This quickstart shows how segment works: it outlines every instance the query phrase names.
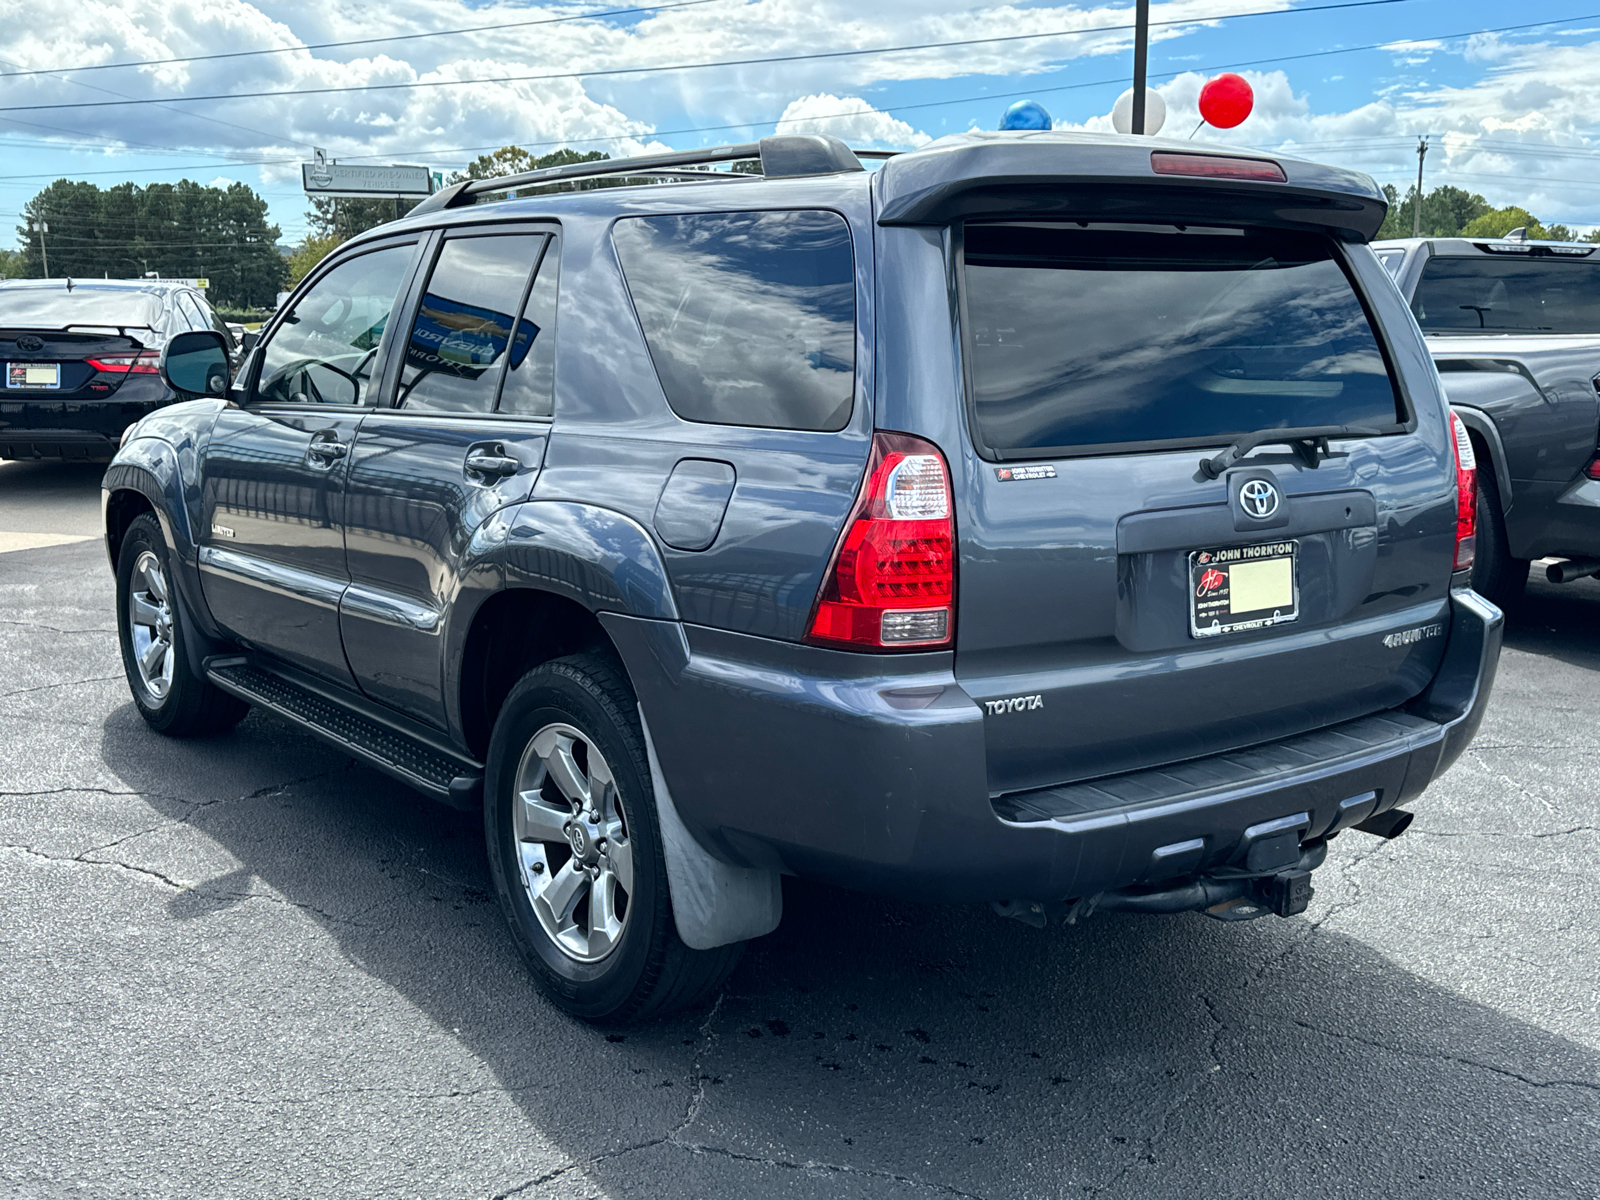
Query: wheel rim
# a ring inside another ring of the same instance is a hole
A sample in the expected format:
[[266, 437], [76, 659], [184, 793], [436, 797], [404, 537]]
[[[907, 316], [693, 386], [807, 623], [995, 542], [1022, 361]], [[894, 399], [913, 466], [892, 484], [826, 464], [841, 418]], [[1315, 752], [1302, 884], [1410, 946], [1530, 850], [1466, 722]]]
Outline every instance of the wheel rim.
[[140, 554], [134, 566], [129, 587], [129, 624], [133, 659], [140, 683], [147, 694], [159, 703], [170, 691], [175, 660], [173, 618], [168, 587], [159, 560], [153, 552], [147, 550]]
[[566, 956], [585, 964], [602, 960], [616, 948], [632, 912], [633, 862], [627, 820], [611, 770], [597, 746], [576, 727], [556, 722], [537, 731], [523, 752], [514, 782], [513, 825], [521, 879], [534, 913], [545, 933]]

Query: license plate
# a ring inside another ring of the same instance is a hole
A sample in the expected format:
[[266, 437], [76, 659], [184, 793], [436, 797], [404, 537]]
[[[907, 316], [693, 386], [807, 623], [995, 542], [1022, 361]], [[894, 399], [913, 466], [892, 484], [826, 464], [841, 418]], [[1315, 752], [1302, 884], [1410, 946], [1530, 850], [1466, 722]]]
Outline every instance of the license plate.
[[60, 389], [60, 365], [56, 363], [8, 363], [6, 377], [7, 387], [11, 389], [27, 388], [50, 389]]
[[1191, 635], [1197, 638], [1247, 631], [1292, 622], [1298, 619], [1297, 541], [1285, 541], [1248, 546], [1194, 551], [1189, 554], [1190, 612]]

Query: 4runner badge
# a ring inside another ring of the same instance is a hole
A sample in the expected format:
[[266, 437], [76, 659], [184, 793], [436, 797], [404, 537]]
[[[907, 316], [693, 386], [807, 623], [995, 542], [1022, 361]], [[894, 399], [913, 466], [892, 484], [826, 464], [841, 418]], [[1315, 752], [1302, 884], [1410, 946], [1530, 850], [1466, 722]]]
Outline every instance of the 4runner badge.
[[1384, 646], [1392, 649], [1414, 644], [1422, 640], [1440, 636], [1443, 632], [1444, 627], [1442, 623], [1434, 623], [1428, 625], [1390, 634], [1383, 638]]
[[997, 700], [983, 701], [990, 716], [1043, 708], [1042, 694], [1034, 694]]

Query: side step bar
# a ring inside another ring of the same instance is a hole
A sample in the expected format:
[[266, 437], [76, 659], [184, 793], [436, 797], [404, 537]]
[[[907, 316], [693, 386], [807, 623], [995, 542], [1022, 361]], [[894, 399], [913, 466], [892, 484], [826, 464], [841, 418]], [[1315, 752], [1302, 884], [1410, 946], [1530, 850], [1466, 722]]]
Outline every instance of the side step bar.
[[309, 688], [258, 667], [248, 657], [228, 656], [208, 659], [205, 664], [207, 677], [220, 689], [248, 703], [273, 712], [335, 747], [385, 772], [404, 783], [455, 808], [470, 810], [481, 802], [483, 771], [479, 764], [380, 721], [369, 718]]

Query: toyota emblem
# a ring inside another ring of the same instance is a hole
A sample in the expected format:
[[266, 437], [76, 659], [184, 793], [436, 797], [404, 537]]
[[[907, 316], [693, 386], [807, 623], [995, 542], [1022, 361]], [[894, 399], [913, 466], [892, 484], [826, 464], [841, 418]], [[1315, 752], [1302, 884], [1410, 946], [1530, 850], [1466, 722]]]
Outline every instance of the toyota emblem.
[[41, 338], [30, 334], [25, 334], [16, 339], [16, 346], [19, 350], [27, 352], [35, 352], [41, 350], [44, 344]]
[[1280, 493], [1272, 483], [1261, 479], [1252, 479], [1243, 484], [1239, 494], [1240, 502], [1246, 514], [1257, 519], [1268, 519], [1278, 510], [1280, 503]]

